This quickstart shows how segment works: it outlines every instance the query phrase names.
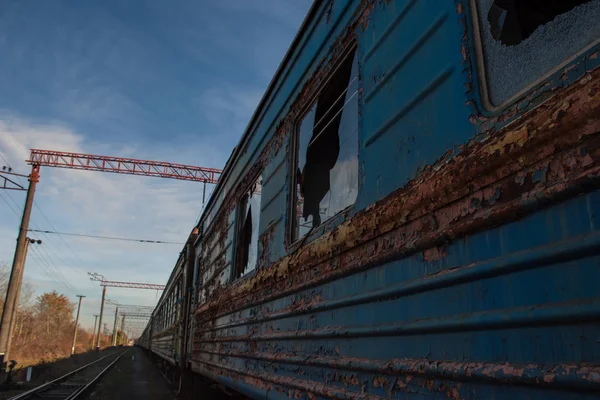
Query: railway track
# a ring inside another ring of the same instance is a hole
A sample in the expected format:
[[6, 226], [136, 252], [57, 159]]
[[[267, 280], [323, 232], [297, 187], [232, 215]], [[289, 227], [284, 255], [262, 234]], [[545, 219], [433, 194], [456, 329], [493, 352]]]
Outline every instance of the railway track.
[[8, 400], [43, 399], [68, 400], [81, 399], [83, 395], [87, 394], [91, 388], [107, 371], [111, 369], [123, 355], [130, 351], [129, 350], [120, 351], [104, 356], [97, 360], [64, 375], [56, 379], [13, 397]]

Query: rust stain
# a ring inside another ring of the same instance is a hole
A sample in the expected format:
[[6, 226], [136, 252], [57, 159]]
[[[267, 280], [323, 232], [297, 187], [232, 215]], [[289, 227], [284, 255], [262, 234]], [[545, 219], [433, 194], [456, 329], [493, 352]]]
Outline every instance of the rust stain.
[[446, 247], [442, 246], [437, 246], [439, 247], [435, 247], [425, 250], [423, 253], [423, 257], [424, 261], [428, 261], [429, 262], [439, 260], [445, 258], [447, 255], [447, 251]]
[[273, 242], [276, 225], [270, 224], [265, 230], [258, 239], [260, 244], [259, 257], [257, 261], [257, 267], [259, 269], [268, 264], [271, 257], [270, 244]]
[[[296, 99], [285, 116], [277, 123], [273, 137], [267, 142], [258, 159], [244, 174], [243, 179], [236, 185], [234, 189], [227, 192], [219, 211], [215, 216], [210, 228], [204, 235], [209, 239], [204, 242], [202, 254], [206, 254], [206, 245], [216, 237], [220, 246], [224, 248], [227, 235], [227, 215], [235, 209], [237, 201], [243, 191], [252, 183], [254, 178], [279, 151], [288, 143], [293, 126], [309, 102], [313, 101], [314, 96], [335, 65], [332, 61], [340, 58], [356, 38], [356, 29], [360, 26], [364, 29], [368, 23], [368, 17], [374, 6], [373, 2], [365, 1], [357, 10], [353, 23], [348, 26], [345, 32], [336, 39], [330, 47], [330, 55], [319, 61], [314, 74], [305, 82]], [[219, 286], [211, 289], [204, 289], [206, 298], [220, 290]], [[212, 287], [215, 277], [219, 274], [215, 274], [205, 282], [205, 287]], [[247, 141], [242, 149], [242, 153], [248, 152], [249, 141]], [[226, 268], [223, 262], [219, 262], [221, 270]], [[264, 256], [260, 261], [266, 261]], [[207, 263], [203, 256], [204, 265]], [[286, 148], [286, 152], [291, 150]]]
[[[395, 388], [403, 389], [412, 384], [428, 387], [432, 391], [440, 388], [441, 380], [454, 381], [455, 386], [447, 388], [446, 394], [453, 394], [460, 389], [460, 382], [475, 379], [524, 385], [538, 385], [541, 381], [549, 384], [558, 383], [565, 385], [578, 385], [582, 382], [600, 384], [600, 367], [593, 365], [558, 364], [551, 368], [536, 364], [523, 364], [471, 362], [431, 361], [424, 359], [397, 359], [385, 360], [339, 356], [330, 357], [286, 354], [281, 352], [265, 354], [261, 353], [252, 354], [236, 351], [228, 351], [220, 353], [208, 351], [204, 353], [244, 358], [251, 356], [266, 362], [279, 362], [307, 366], [331, 368], [333, 381], [345, 382], [355, 386], [362, 385], [356, 374], [348, 376], [338, 371], [351, 369], [366, 374], [375, 374], [371, 382], [373, 387], [393, 390]], [[401, 377], [396, 381], [395, 376]], [[385, 375], [380, 374], [385, 371]]]
[[518, 130], [509, 132], [502, 138], [495, 143], [488, 146], [487, 150], [489, 154], [493, 154], [497, 152], [509, 152], [513, 146], [517, 146], [522, 147], [527, 142], [529, 134], [527, 126], [523, 126]]
[[[555, 95], [555, 101], [549, 101], [486, 140], [475, 139], [463, 146], [458, 154], [450, 156], [450, 151], [433, 165], [426, 167], [418, 177], [386, 198], [371, 206], [309, 244], [300, 248], [294, 253], [260, 270], [250, 279], [215, 291], [207, 304], [198, 314], [202, 314], [202, 321], [300, 290], [321, 280], [345, 274], [392, 255], [407, 255], [419, 250], [423, 251], [435, 246], [438, 240], [452, 240], [496, 223], [518, 217], [518, 210], [537, 198], [550, 198], [580, 181], [595, 177], [597, 173], [591, 161], [600, 156], [596, 134], [600, 129], [600, 121], [596, 111], [600, 105], [600, 90], [580, 90], [574, 85]], [[548, 168], [545, 182], [532, 182], [533, 169], [523, 167], [537, 164]], [[586, 87], [600, 89], [600, 71], [596, 71]], [[588, 148], [586, 155], [568, 149], [584, 145]], [[560, 113], [568, 105], [569, 113]]]
[[383, 387], [387, 386], [387, 380], [385, 376], [375, 376], [377, 377], [373, 378], [373, 386], [376, 388], [380, 388], [378, 387], [385, 388]]
[[[426, 360], [391, 360], [382, 361], [344, 357], [337, 346], [326, 357], [321, 349], [318, 356], [301, 354], [304, 349], [299, 348], [295, 354], [282, 354], [275, 344], [259, 345], [252, 338], [259, 334], [253, 327], [237, 339], [246, 341], [248, 348], [243, 352], [224, 346], [211, 353], [199, 343], [216, 337], [216, 317], [228, 316], [230, 322], [252, 321], [292, 311], [309, 311], [323, 301], [320, 293], [295, 297], [292, 303], [276, 310], [263, 307], [249, 317], [242, 317], [241, 310], [315, 286], [320, 282], [353, 273], [392, 257], [401, 257], [420, 252], [426, 261], [440, 260], [446, 256], [445, 244], [458, 238], [519, 217], [541, 198], [551, 199], [582, 184], [600, 185], [600, 169], [595, 161], [600, 155], [600, 119], [596, 110], [600, 108], [600, 71], [582, 77], [578, 85], [554, 91], [544, 104], [530, 111], [498, 132], [490, 130], [459, 148], [459, 153], [450, 150], [404, 187], [355, 215], [311, 243], [300, 247], [291, 255], [270, 264], [269, 248], [274, 232], [268, 230], [259, 238], [263, 251], [256, 275], [226, 287], [217, 282], [221, 273], [216, 272], [204, 282], [202, 289], [207, 301], [196, 310], [196, 324], [204, 329], [194, 332], [193, 355], [199, 361], [202, 353], [242, 357], [262, 357], [270, 362], [295, 360], [298, 365], [322, 365], [334, 369], [343, 368], [347, 363], [352, 369], [399, 375], [397, 379], [388, 382], [385, 375], [360, 381], [357, 375], [333, 377], [360, 389], [361, 393], [351, 393], [328, 384], [283, 376], [262, 374], [250, 368], [245, 371], [226, 369], [206, 363], [203, 368], [215, 375], [227, 376], [266, 391], [275, 390], [294, 398], [325, 396], [335, 398], [380, 399], [367, 393], [369, 384], [389, 391], [408, 393], [415, 386], [442, 393], [449, 399], [459, 399], [460, 385], [450, 386], [438, 379], [468, 380], [477, 377], [493, 380], [502, 379], [521, 384], [555, 383], [569, 375], [576, 375], [581, 381], [600, 383], [600, 371], [597, 366], [558, 366], [545, 370], [536, 365], [434, 362]], [[202, 254], [208, 254], [213, 246], [225, 247], [228, 215], [235, 207], [238, 196], [268, 161], [287, 144], [294, 122], [329, 73], [332, 59], [340, 56], [354, 37], [354, 30], [359, 27], [365, 29], [373, 2], [367, 2], [356, 23], [332, 46], [333, 56], [321, 61], [314, 76], [306, 82], [286, 117], [279, 121], [274, 137], [268, 142], [258, 161], [235, 188], [229, 191], [202, 248]], [[509, 121], [521, 114], [515, 106], [499, 117], [485, 118], [474, 111], [471, 121], [489, 128], [499, 121]], [[465, 32], [462, 48], [463, 64], [470, 64], [469, 49]], [[214, 261], [213, 271], [222, 271], [227, 268], [225, 256]], [[525, 100], [529, 101], [549, 89], [547, 83]], [[457, 14], [465, 15], [461, 2], [457, 2]], [[469, 71], [467, 86], [472, 91], [472, 77]], [[201, 276], [207, 271], [208, 262], [203, 262]], [[264, 328], [275, 336], [271, 325]]]
[[345, 383], [350, 385], [357, 386], [359, 385], [359, 381], [357, 376], [353, 374], [349, 377], [345, 377], [344, 381]]
[[568, 73], [573, 70], [578, 68], [578, 64], [574, 64], [569, 66], [563, 70], [561, 79], [564, 81], [567, 81], [568, 79]]

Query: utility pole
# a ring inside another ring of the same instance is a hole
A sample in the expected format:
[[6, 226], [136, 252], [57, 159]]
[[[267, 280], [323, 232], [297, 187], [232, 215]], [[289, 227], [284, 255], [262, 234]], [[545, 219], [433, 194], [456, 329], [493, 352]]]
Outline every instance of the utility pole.
[[118, 311], [119, 309], [117, 304], [115, 311], [115, 315], [113, 329], [112, 346], [114, 346], [116, 345], [117, 335], [117, 327], [118, 315]]
[[98, 327], [98, 336], [96, 342], [96, 349], [99, 349], [100, 337], [103, 314], [105, 299], [106, 287], [110, 286], [113, 287], [128, 288], [139, 289], [160, 290], [164, 290], [165, 286], [164, 285], [145, 283], [133, 282], [108, 281], [101, 275], [96, 273], [92, 273], [88, 272], [89, 277], [90, 275], [90, 280], [94, 281], [98, 281], [103, 288], [102, 295], [101, 307], [100, 312], [100, 321]]
[[26, 247], [28, 241], [26, 236], [28, 231], [36, 184], [39, 180], [39, 165], [34, 164], [29, 178], [29, 185], [17, 240], [17, 244], [14, 256], [3, 310], [0, 325], [0, 355], [1, 369], [5, 371], [5, 364], [9, 357], [9, 343], [12, 332], [14, 309], [18, 304], [20, 289], [21, 277], [23, 273]]
[[120, 328], [121, 335], [121, 339], [120, 344], [126, 344], [122, 342], [125, 340], [124, 339], [123, 335], [124, 335], [125, 315], [123, 313], [121, 323], [121, 330]]
[[[11, 348], [13, 332], [16, 325], [19, 304], [17, 303], [13, 309], [9, 331], [11, 333], [8, 340], [8, 348]], [[28, 249], [30, 244], [40, 244], [43, 242], [40, 240], [36, 240], [29, 238], [27, 238], [26, 242], [24, 259], [23, 260], [23, 264], [25, 264]], [[17, 298], [18, 300], [20, 297], [20, 293], [22, 286], [24, 268], [23, 268], [18, 278], [18, 282], [17, 287], [18, 287]]]
[[117, 329], [117, 322], [119, 319], [118, 308], [117, 306], [117, 310], [115, 312], [115, 323], [113, 327], [113, 346], [116, 346], [117, 344], [117, 335], [119, 332]]
[[117, 323], [118, 322], [119, 306], [120, 305], [118, 301], [116, 301], [109, 299], [105, 299], [105, 303], [113, 305], [116, 307], [115, 312], [115, 317], [114, 321], [112, 337], [111, 340], [112, 346], [116, 346]]
[[106, 291], [106, 286], [103, 286], [102, 296], [100, 312], [99, 317], [98, 332], [96, 340], [95, 346], [94, 346], [96, 350], [99, 350], [100, 345], [100, 341], [102, 322], [104, 306]]
[[94, 314], [95, 319], [93, 331], [93, 334], [91, 348], [93, 349], [95, 345], [96, 331], [97, 322], [99, 314]]
[[75, 350], [76, 341], [78, 328], [78, 322], [80, 313], [80, 309], [82, 301], [82, 299], [86, 296], [80, 295], [76, 295], [79, 299], [76, 317], [74, 330], [72, 347], [71, 354], [72, 355], [74, 354]]

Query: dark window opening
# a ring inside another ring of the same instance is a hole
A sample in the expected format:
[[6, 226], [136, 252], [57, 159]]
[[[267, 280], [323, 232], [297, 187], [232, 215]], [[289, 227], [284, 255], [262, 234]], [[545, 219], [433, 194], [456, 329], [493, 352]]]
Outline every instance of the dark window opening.
[[355, 48], [337, 67], [299, 124], [296, 134], [296, 145], [294, 185], [296, 189], [296, 199], [294, 207], [293, 241], [307, 234], [310, 230], [354, 203], [356, 200], [358, 189], [358, 66]]
[[202, 257], [199, 255], [196, 260], [196, 266], [195, 266], [193, 279], [196, 296], [195, 295], [194, 303], [198, 305], [204, 302], [204, 289], [202, 288], [204, 279], [203, 272], [201, 269]]
[[255, 269], [258, 257], [258, 239], [261, 199], [261, 195], [262, 177], [259, 177], [248, 191], [243, 196], [238, 203], [237, 244], [237, 255], [233, 270], [232, 279], [234, 280]]
[[594, 0], [495, 0], [488, 13], [488, 20], [490, 24], [492, 36], [503, 44], [510, 46], [517, 45], [529, 37], [537, 28], [550, 22], [560, 15], [568, 12], [578, 6]]

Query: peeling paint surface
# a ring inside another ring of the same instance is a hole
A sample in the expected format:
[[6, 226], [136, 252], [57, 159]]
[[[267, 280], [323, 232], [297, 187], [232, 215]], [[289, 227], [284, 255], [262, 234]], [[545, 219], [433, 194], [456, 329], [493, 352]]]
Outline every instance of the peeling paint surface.
[[[195, 294], [185, 355], [191, 370], [251, 398], [303, 399], [329, 398], [344, 399], [434, 398], [457, 399], [591, 399], [600, 389], [600, 267], [600, 71], [597, 53], [583, 54], [557, 75], [548, 78], [505, 109], [489, 114], [480, 103], [471, 34], [469, 0], [440, 1], [428, 0], [364, 1], [325, 1], [315, 13], [309, 29], [296, 45], [293, 60], [264, 113], [263, 131], [254, 131], [239, 147], [239, 157], [215, 198], [220, 205], [200, 222], [204, 228], [196, 247]], [[296, 243], [290, 243], [287, 227], [289, 222], [291, 137], [295, 124], [347, 47], [357, 42], [361, 72], [359, 133], [359, 197], [356, 203]], [[235, 249], [236, 202], [257, 174], [263, 173], [263, 197], [257, 270], [233, 282], [230, 278]], [[154, 332], [154, 340], [169, 337], [170, 331]]]

